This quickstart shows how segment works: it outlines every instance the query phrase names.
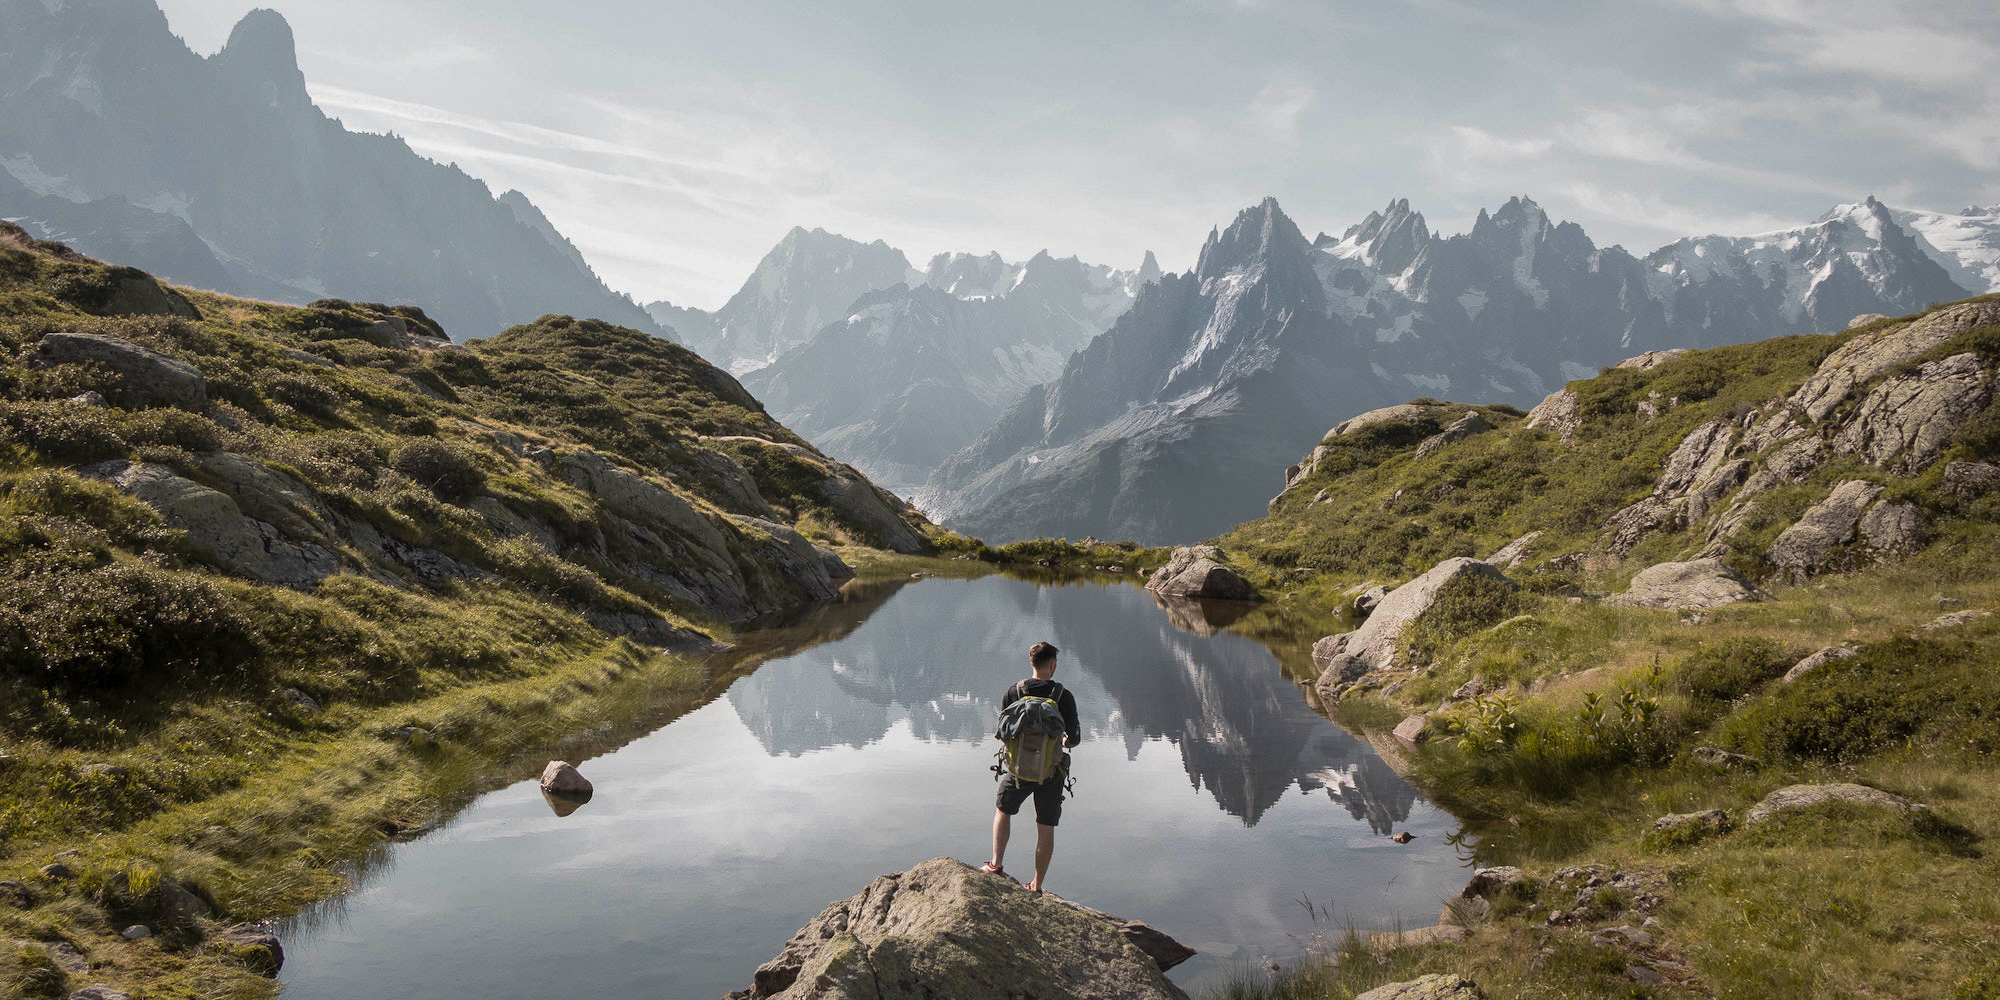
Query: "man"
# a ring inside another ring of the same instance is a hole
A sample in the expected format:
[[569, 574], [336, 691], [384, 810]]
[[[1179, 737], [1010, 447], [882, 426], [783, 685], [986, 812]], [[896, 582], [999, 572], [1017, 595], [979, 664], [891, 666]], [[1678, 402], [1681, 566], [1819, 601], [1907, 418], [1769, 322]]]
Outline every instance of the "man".
[[[1026, 887], [1039, 894], [1053, 853], [1055, 828], [1061, 815], [1065, 781], [1070, 763], [1066, 752], [1056, 773], [1043, 782], [1021, 782], [1012, 774], [1003, 774], [996, 797], [996, 810], [992, 832], [992, 859], [981, 866], [982, 871], [1005, 875], [1003, 860], [1011, 829], [1011, 819], [1029, 797], [1033, 797], [1037, 829], [1033, 877]], [[1053, 680], [1059, 649], [1046, 641], [1034, 643], [1029, 652], [1032, 676], [1009, 687], [1003, 697], [1001, 711], [1025, 696], [1048, 698], [1057, 703], [1065, 728], [1063, 747], [1072, 748], [1080, 742], [1080, 725], [1073, 695]]]

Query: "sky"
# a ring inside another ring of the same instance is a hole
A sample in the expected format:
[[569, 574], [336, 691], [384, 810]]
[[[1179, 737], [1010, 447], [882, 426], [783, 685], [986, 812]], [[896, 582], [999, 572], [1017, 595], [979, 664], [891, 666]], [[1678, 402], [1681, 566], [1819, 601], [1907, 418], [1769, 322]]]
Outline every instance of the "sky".
[[[1871, 194], [1895, 207], [1948, 211], [2000, 202], [2000, 4], [1897, 0], [1628, 0], [1615, 4], [1415, 0], [1017, 0], [1008, 4], [893, 0], [592, 0], [274, 0], [290, 24], [314, 102], [352, 130], [397, 133], [418, 152], [533, 200], [615, 290], [685, 306], [718, 308], [794, 225], [890, 243], [920, 267], [935, 252], [1050, 253], [1130, 269], [1151, 249], [1168, 271], [1190, 268], [1208, 231], [1271, 195], [1306, 233], [1339, 232], [1402, 197], [1439, 232], [1457, 234], [1516, 194], [1639, 255], [1686, 235], [1759, 233], [1796, 226]], [[250, 8], [240, 0], [158, 0], [176, 33], [206, 56]]]

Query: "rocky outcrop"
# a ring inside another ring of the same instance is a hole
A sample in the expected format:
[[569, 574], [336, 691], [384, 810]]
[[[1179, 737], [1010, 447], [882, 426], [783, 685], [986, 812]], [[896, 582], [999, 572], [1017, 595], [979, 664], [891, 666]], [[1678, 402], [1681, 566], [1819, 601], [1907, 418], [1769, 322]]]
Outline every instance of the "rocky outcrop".
[[2000, 489], [2000, 466], [1979, 462], [1950, 462], [1945, 468], [1943, 488], [1947, 493], [1966, 499], [1975, 499]]
[[1851, 480], [1840, 483], [1824, 501], [1810, 509], [1772, 543], [1765, 556], [1789, 580], [1800, 581], [1816, 573], [1834, 548], [1854, 541], [1862, 513], [1883, 493], [1883, 486], [1865, 481]]
[[863, 480], [841, 475], [826, 477], [819, 485], [819, 492], [836, 514], [845, 522], [859, 526], [874, 543], [897, 552], [908, 554], [924, 551], [925, 542], [898, 513], [909, 510], [909, 505]]
[[266, 976], [275, 977], [282, 967], [285, 959], [284, 951], [279, 938], [261, 925], [250, 923], [241, 923], [230, 926], [211, 938], [209, 947], [225, 949], [236, 959], [254, 971]]
[[1475, 410], [1467, 413], [1441, 432], [1426, 439], [1419, 444], [1416, 450], [1415, 457], [1420, 460], [1444, 447], [1480, 433], [1493, 430], [1493, 425]]
[[1783, 683], [1790, 684], [1809, 673], [1830, 663], [1854, 657], [1858, 653], [1854, 648], [1845, 646], [1836, 646], [1823, 649], [1798, 661], [1782, 678]]
[[1905, 813], [1924, 811], [1928, 807], [1901, 796], [1878, 789], [1851, 783], [1817, 785], [1790, 785], [1772, 792], [1750, 809], [1743, 822], [1746, 827], [1757, 826], [1786, 812], [1831, 803], [1846, 803], [1890, 809]]
[[1324, 638], [1314, 645], [1314, 661], [1321, 674], [1320, 688], [1328, 687], [1328, 678], [1357, 670], [1356, 661], [1366, 667], [1362, 672], [1394, 666], [1397, 647], [1404, 633], [1426, 615], [1449, 587], [1474, 576], [1497, 581], [1510, 588], [1514, 586], [1499, 570], [1486, 563], [1467, 558], [1452, 558], [1388, 594], [1361, 627], [1349, 633]]
[[1483, 561], [1503, 570], [1515, 566], [1524, 559], [1528, 549], [1543, 536], [1543, 531], [1533, 531], [1509, 543]]
[[169, 406], [198, 409], [207, 401], [206, 382], [200, 371], [191, 364], [116, 337], [94, 334], [56, 332], [44, 335], [26, 361], [33, 368], [50, 368], [67, 364], [100, 366], [111, 374], [107, 381], [93, 387], [116, 405], [134, 408]]
[[1355, 1000], [1484, 1000], [1485, 995], [1473, 981], [1455, 974], [1430, 974], [1413, 981], [1388, 984], [1368, 991], [1358, 996]]
[[1225, 555], [1215, 546], [1195, 546], [1175, 549], [1169, 563], [1155, 572], [1146, 585], [1147, 589], [1163, 596], [1242, 601], [1256, 600], [1255, 591], [1241, 576], [1224, 564]]
[[1573, 390], [1566, 388], [1550, 394], [1529, 412], [1525, 425], [1534, 429], [1546, 428], [1554, 432], [1566, 443], [1571, 441], [1583, 422], [1579, 399]]
[[1920, 365], [1914, 372], [1889, 378], [1872, 390], [1857, 408], [1852, 420], [1831, 440], [1834, 453], [1858, 456], [1871, 464], [1908, 476], [1921, 471], [1938, 457], [1964, 423], [1984, 408], [1992, 393], [1992, 377], [1975, 353], [1965, 353]]
[[1812, 377], [1790, 397], [1790, 406], [1816, 423], [1824, 422], [1850, 395], [1884, 373], [1924, 355], [1971, 328], [2000, 321], [2000, 301], [1967, 302], [1937, 310], [1909, 324], [1893, 325], [1858, 335], [1828, 356]]
[[1684, 437], [1667, 459], [1653, 494], [1614, 514], [1607, 525], [1607, 549], [1622, 556], [1655, 532], [1681, 530], [1704, 519], [1720, 500], [1745, 480], [1751, 465], [1745, 460], [1730, 461], [1734, 430], [1726, 421], [1708, 421]]
[[1740, 574], [1717, 559], [1699, 559], [1686, 562], [1663, 563], [1648, 568], [1635, 575], [1626, 593], [1612, 597], [1606, 603], [1611, 605], [1670, 610], [1691, 610], [1715, 607], [1745, 601], [1771, 599]]
[[[1338, 701], [1351, 689], [1366, 682], [1375, 671], [1408, 666], [1398, 660], [1403, 636], [1427, 617], [1445, 594], [1456, 587], [1492, 583], [1512, 590], [1516, 585], [1492, 565], [1463, 557], [1445, 561], [1422, 576], [1380, 596], [1363, 625], [1352, 632], [1323, 637], [1314, 644], [1311, 657], [1317, 673], [1313, 692], [1327, 705]], [[1396, 737], [1412, 744], [1422, 739], [1425, 718], [1417, 715], [1396, 728]]]
[[1031, 893], [1008, 878], [980, 872], [956, 860], [939, 858], [900, 873], [881, 876], [855, 897], [830, 905], [790, 940], [778, 956], [757, 969], [750, 989], [730, 994], [731, 1000], [920, 1000], [1010, 1000], [1023, 996], [1114, 1000], [1158, 998], [1185, 1000], [1186, 994], [1165, 978], [1164, 971], [1193, 953], [1150, 928], [1069, 903], [1047, 893]]
[[[229, 495], [186, 478], [168, 466], [119, 460], [87, 467], [85, 474], [108, 481], [154, 508], [171, 526], [184, 531], [189, 545], [196, 553], [228, 571], [263, 582], [301, 588], [313, 586], [339, 569], [339, 559], [331, 549], [317, 542], [296, 540], [270, 523], [252, 517]], [[282, 509], [274, 503], [268, 509]]]
[[1731, 822], [1726, 810], [1712, 809], [1703, 812], [1665, 815], [1656, 819], [1651, 826], [1651, 835], [1653, 839], [1679, 846], [1683, 846], [1723, 835], [1731, 830]]

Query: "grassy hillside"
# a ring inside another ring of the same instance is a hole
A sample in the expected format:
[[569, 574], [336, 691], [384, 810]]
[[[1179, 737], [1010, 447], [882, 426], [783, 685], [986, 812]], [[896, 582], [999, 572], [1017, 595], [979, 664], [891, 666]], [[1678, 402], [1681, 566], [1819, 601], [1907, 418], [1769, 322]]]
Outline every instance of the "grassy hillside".
[[[1355, 627], [1353, 600], [1369, 583], [1400, 584], [1452, 556], [1483, 557], [1538, 531], [1506, 573], [1520, 587], [1467, 586], [1445, 595], [1439, 615], [1403, 634], [1398, 663], [1348, 688], [1315, 682], [1309, 655], [1296, 649], [1286, 662], [1326, 711], [1377, 733], [1428, 794], [1467, 819], [1479, 863], [1521, 865], [1528, 881], [1493, 900], [1460, 902], [1467, 937], [1382, 952], [1333, 926], [1319, 948], [1328, 961], [1243, 983], [1234, 996], [1340, 997], [1433, 971], [1464, 974], [1492, 996], [2000, 997], [2000, 873], [1991, 860], [2000, 836], [2000, 615], [2000, 490], [1965, 485], [2000, 458], [2000, 403], [1992, 389], [2000, 358], [2000, 315], [1980, 306], [1973, 319], [1815, 404], [1829, 372], [1866, 346], [1942, 316], [1942, 310], [1844, 332], [1682, 354], [1570, 384], [1565, 421], [1543, 422], [1504, 408], [1442, 404], [1323, 441], [1316, 463], [1275, 501], [1270, 515], [1217, 540], [1276, 600], [1262, 618], [1319, 618], [1327, 635]], [[1706, 554], [1720, 558], [1774, 598], [1701, 609], [1653, 610], [1610, 603], [1644, 567]], [[1908, 548], [1874, 542], [1851, 526], [1809, 564], [1796, 562], [1797, 524], [1848, 483], [1923, 527]], [[1915, 813], [1834, 803], [1747, 828], [1747, 809], [1781, 786], [1837, 782], [1884, 788], [1928, 807]], [[1886, 455], [1873, 422], [1908, 416], [1923, 385], [1957, 409], [1916, 422], [1912, 448]], [[1495, 427], [1418, 456], [1418, 446], [1472, 409]], [[1657, 817], [1721, 809], [1727, 833], [1654, 830]], [[1696, 483], [1671, 483], [1673, 466], [1715, 440]], [[1830, 646], [1849, 653], [1787, 683], [1793, 665]], [[1386, 733], [1409, 716], [1424, 740], [1409, 747]], [[1947, 371], [1975, 372], [1963, 384], [1944, 381]]]
[[[337, 864], [434, 821], [486, 782], [531, 774], [571, 731], [703, 698], [712, 668], [696, 655], [728, 635], [730, 620], [814, 599], [847, 559], [868, 560], [875, 545], [921, 549], [935, 528], [771, 420], [734, 380], [679, 346], [593, 321], [553, 317], [456, 346], [419, 309], [332, 301], [297, 308], [164, 288], [136, 270], [106, 267], [0, 223], [0, 883], [0, 943], [0, 975], [0, 995], [58, 997], [100, 981], [149, 997], [269, 995], [260, 952], [222, 937], [227, 925], [283, 915], [338, 888]], [[52, 358], [48, 345], [71, 333], [121, 344], [116, 362]], [[161, 386], [190, 374], [200, 393], [162, 402]], [[128, 942], [117, 933], [133, 923], [153, 926], [154, 937]]]

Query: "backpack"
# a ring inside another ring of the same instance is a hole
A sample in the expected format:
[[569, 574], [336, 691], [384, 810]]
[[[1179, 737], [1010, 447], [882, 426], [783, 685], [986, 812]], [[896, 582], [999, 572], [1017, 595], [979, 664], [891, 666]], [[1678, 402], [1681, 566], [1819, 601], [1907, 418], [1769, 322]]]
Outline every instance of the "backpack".
[[1063, 689], [1057, 684], [1053, 697], [1024, 695], [1009, 705], [1001, 712], [995, 738], [1002, 741], [1002, 749], [995, 754], [1000, 759], [994, 768], [996, 775], [1002, 766], [1021, 783], [1039, 783], [1057, 775], [1062, 761], [1066, 729], [1058, 701]]

